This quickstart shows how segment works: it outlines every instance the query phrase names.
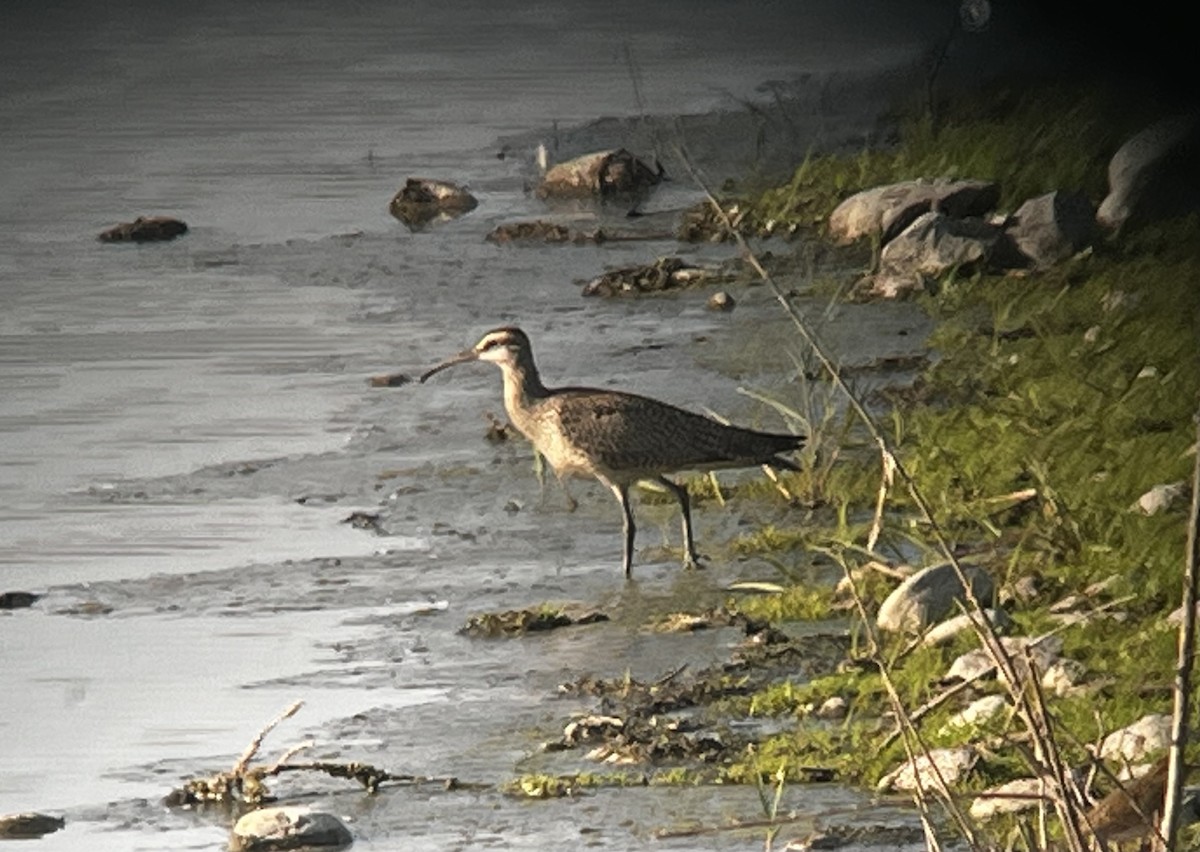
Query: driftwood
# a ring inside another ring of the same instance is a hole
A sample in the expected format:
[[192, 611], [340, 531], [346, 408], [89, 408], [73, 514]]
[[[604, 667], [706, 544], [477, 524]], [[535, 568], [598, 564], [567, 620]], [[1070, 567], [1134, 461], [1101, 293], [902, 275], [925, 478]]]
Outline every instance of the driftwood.
[[295, 755], [312, 747], [311, 740], [289, 747], [275, 763], [251, 765], [267, 734], [280, 723], [295, 714], [304, 704], [298, 700], [259, 731], [230, 770], [209, 776], [190, 779], [165, 797], [163, 803], [174, 808], [207, 804], [240, 804], [258, 806], [273, 799], [265, 782], [266, 778], [278, 776], [286, 772], [317, 772], [331, 777], [358, 781], [368, 793], [376, 793], [382, 783], [414, 785], [421, 784], [437, 784], [448, 790], [463, 789], [484, 789], [490, 785], [461, 782], [452, 776], [436, 777], [392, 773], [364, 763], [320, 761], [291, 762]]

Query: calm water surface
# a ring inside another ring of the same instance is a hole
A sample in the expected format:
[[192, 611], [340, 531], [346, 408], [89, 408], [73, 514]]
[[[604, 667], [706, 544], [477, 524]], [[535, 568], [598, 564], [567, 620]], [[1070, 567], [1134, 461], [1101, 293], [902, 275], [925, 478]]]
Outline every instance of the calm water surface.
[[[369, 707], [427, 709], [366, 738], [393, 766], [446, 774], [451, 760], [503, 778], [521, 751], [495, 744], [522, 723], [559, 715], [538, 703], [568, 666], [541, 647], [482, 654], [453, 636], [471, 607], [617, 592], [615, 510], [598, 491], [570, 517], [548, 496], [545, 510], [520, 449], [491, 449], [479, 441], [485, 410], [499, 407], [495, 375], [471, 369], [431, 390], [368, 391], [363, 378], [383, 370], [416, 370], [471, 343], [487, 327], [517, 320], [534, 333], [548, 375], [582, 383], [617, 383], [780, 427], [736, 390], [756, 376], [716, 376], [699, 368], [683, 346], [720, 328], [698, 299], [660, 300], [645, 306], [583, 302], [573, 281], [678, 249], [673, 242], [511, 251], [482, 241], [495, 222], [543, 212], [524, 192], [532, 146], [500, 152], [503, 137], [546, 134], [603, 117], [733, 110], [766, 80], [884, 67], [912, 56], [926, 25], [872, 2], [845, 20], [840, 2], [597, 4], [572, 0], [550, 4], [438, 3], [134, 4], [17, 5], [0, 33], [0, 533], [0, 587], [48, 593], [35, 609], [0, 616], [0, 812], [64, 809], [73, 827], [43, 842], [47, 848], [220, 848], [225, 829], [169, 816], [150, 805], [183, 775], [228, 765], [259, 725], [296, 697], [306, 697], [309, 732]], [[387, 216], [389, 197], [413, 174], [467, 182], [482, 206], [463, 220], [414, 235]], [[97, 231], [140, 214], [175, 214], [192, 227], [171, 245], [101, 246]], [[543, 816], [524, 815], [504, 829], [476, 823], [426, 835], [421, 849], [497, 834], [519, 848], [539, 848]], [[338, 522], [351, 510], [389, 500], [402, 524], [378, 538]], [[421, 751], [456, 710], [479, 726], [460, 751]], [[906, 313], [864, 319], [883, 339], [915, 330], [918, 319]], [[669, 593], [676, 582], [670, 562], [646, 569], [650, 588]], [[502, 684], [518, 676], [506, 699], [470, 691], [470, 682]], [[374, 661], [356, 670], [339, 650], [366, 643]], [[395, 817], [359, 815], [381, 838], [396, 830]], [[640, 641], [609, 637], [614, 666]], [[436, 798], [423, 801], [432, 820], [460, 812]], [[663, 190], [668, 201], [695, 197], [685, 184]], [[671, 819], [657, 800], [643, 819]], [[603, 840], [619, 849], [629, 832]]]

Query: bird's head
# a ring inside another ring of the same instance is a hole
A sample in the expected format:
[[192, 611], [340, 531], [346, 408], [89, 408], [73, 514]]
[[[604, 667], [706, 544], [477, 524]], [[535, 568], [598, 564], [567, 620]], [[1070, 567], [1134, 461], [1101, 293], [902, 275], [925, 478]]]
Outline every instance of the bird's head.
[[488, 361], [504, 368], [513, 366], [532, 351], [528, 336], [521, 329], [514, 327], [501, 327], [488, 332], [473, 347], [455, 355], [433, 367], [420, 377], [420, 382], [424, 382], [434, 374], [457, 364], [469, 361]]

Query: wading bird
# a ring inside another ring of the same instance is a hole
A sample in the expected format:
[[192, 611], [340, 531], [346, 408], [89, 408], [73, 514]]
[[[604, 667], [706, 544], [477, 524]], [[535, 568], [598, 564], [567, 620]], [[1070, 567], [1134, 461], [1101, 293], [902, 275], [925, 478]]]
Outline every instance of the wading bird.
[[758, 465], [797, 471], [796, 465], [778, 454], [801, 448], [805, 438], [790, 434], [774, 434], [731, 426], [654, 399], [631, 393], [583, 387], [546, 388], [539, 375], [528, 336], [519, 328], [503, 327], [487, 332], [476, 345], [444, 361], [420, 376], [422, 384], [436, 373], [463, 362], [486, 361], [498, 365], [503, 377], [505, 407], [512, 424], [525, 435], [558, 476], [595, 477], [614, 494], [622, 509], [624, 535], [623, 570], [630, 577], [636, 527], [629, 501], [628, 488], [640, 481], [658, 482], [677, 499], [682, 512], [685, 568], [694, 567], [698, 558], [694, 546], [687, 488], [668, 479], [664, 474], [684, 470], [710, 470]]

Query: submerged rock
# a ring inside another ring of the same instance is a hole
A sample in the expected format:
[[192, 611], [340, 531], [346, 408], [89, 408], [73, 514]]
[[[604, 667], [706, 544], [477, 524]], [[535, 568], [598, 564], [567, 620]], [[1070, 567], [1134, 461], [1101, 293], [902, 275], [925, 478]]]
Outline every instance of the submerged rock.
[[547, 170], [535, 191], [538, 198], [629, 197], [645, 194], [664, 179], [664, 173], [660, 163], [655, 170], [624, 148], [591, 153], [556, 165]]
[[711, 311], [722, 312], [731, 312], [736, 306], [736, 300], [727, 292], [722, 290], [715, 293], [706, 301], [706, 308]]
[[31, 607], [41, 596], [33, 593], [21, 591], [0, 592], [0, 610], [10, 610]]
[[551, 243], [572, 242], [603, 242], [602, 231], [586, 232], [578, 231], [562, 224], [539, 220], [500, 224], [485, 237], [487, 241], [499, 244], [518, 242], [547, 242]]
[[568, 626], [592, 624], [609, 620], [609, 616], [604, 612], [579, 605], [569, 605], [561, 607], [544, 606], [530, 609], [512, 610], [495, 613], [484, 613], [470, 617], [459, 633], [470, 636], [490, 638], [502, 636], [513, 636], [533, 632], [546, 631]]
[[329, 813], [314, 811], [306, 807], [283, 806], [259, 809], [243, 815], [234, 826], [229, 847], [236, 852], [250, 852], [318, 847], [327, 848], [342, 848], [353, 843], [353, 835], [339, 818]]
[[597, 296], [608, 297], [639, 294], [683, 288], [710, 280], [717, 275], [714, 271], [695, 266], [677, 257], [665, 257], [646, 265], [627, 267], [609, 271], [587, 283], [581, 292], [584, 297]]
[[139, 217], [131, 222], [122, 223], [105, 230], [98, 235], [98, 239], [103, 242], [133, 242], [168, 241], [188, 232], [188, 226], [180, 220], [163, 216]]
[[66, 825], [63, 818], [35, 812], [26, 812], [16, 814], [0, 815], [0, 839], [35, 839], [62, 829]]
[[423, 178], [409, 178], [404, 186], [391, 200], [389, 207], [391, 214], [410, 228], [415, 230], [434, 221], [446, 221], [461, 216], [477, 207], [478, 201], [468, 190], [452, 182]]

